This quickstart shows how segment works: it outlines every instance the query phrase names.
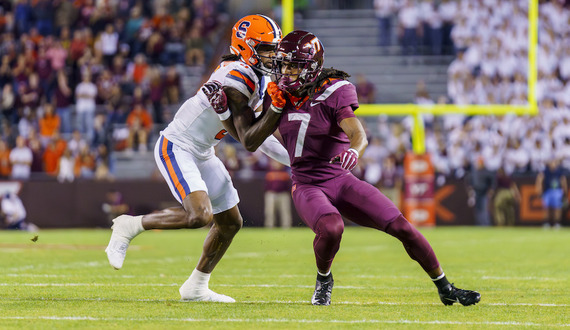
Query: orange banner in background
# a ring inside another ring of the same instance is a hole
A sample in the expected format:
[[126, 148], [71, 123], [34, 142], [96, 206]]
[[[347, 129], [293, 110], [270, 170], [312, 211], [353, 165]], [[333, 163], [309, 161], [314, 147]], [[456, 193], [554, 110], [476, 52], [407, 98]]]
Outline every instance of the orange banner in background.
[[435, 226], [435, 194], [434, 169], [429, 154], [418, 155], [411, 152], [405, 155], [404, 164], [404, 190], [403, 211], [404, 215], [412, 224], [420, 226]]

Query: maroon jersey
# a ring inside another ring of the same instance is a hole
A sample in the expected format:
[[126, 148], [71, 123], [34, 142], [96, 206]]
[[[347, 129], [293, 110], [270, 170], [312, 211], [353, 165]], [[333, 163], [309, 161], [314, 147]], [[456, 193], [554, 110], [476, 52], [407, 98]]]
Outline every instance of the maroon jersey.
[[281, 116], [278, 126], [279, 131], [283, 138], [285, 147], [289, 154], [292, 172], [292, 182], [308, 183], [321, 182], [349, 172], [341, 167], [340, 163], [330, 163], [330, 159], [349, 148], [349, 140], [347, 136], [342, 130], [339, 124], [344, 118], [355, 117], [354, 112], [358, 107], [358, 101], [355, 86], [348, 81], [336, 79], [326, 83], [310, 100], [306, 99], [296, 107], [289, 98]]

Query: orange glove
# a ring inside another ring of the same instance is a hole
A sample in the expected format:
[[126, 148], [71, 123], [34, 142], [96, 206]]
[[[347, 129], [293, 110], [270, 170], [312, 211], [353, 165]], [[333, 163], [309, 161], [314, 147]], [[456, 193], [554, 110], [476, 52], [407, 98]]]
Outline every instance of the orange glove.
[[279, 89], [277, 83], [273, 82], [268, 83], [267, 92], [270, 97], [271, 97], [272, 103], [270, 108], [274, 111], [278, 113], [282, 112], [283, 108], [286, 104], [286, 100], [283, 91]]

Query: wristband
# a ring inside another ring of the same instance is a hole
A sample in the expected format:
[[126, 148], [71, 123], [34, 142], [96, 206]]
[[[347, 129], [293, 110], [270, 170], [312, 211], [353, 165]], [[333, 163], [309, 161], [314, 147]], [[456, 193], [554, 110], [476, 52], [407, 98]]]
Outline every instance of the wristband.
[[221, 121], [224, 121], [228, 119], [231, 115], [231, 113], [229, 109], [225, 109], [227, 110], [222, 113], [217, 113], [218, 116]]
[[272, 103], [270, 106], [270, 109], [274, 111], [275, 113], [280, 114], [282, 113], [283, 108], [279, 108], [275, 106]]

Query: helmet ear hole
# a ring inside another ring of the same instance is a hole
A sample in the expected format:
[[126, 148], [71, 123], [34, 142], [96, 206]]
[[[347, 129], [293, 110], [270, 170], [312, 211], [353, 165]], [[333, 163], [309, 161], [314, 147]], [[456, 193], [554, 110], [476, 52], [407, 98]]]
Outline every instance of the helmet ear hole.
[[239, 47], [241, 51], [245, 51], [245, 49], [242, 45], [238, 45], [238, 47]]

